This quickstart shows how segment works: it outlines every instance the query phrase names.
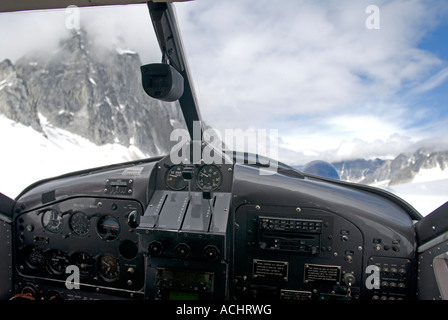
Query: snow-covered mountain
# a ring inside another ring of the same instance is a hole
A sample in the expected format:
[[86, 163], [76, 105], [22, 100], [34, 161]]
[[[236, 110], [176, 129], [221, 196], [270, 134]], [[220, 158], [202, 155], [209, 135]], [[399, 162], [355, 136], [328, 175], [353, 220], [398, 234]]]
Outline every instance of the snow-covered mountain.
[[9, 118], [43, 133], [39, 115], [43, 116], [47, 122], [57, 128], [63, 128], [100, 146], [106, 144], [119, 144], [125, 147], [135, 146], [148, 156], [169, 152], [170, 143], [169, 136], [173, 128], [184, 127], [183, 120], [178, 107], [173, 103], [166, 103], [153, 99], [146, 95], [141, 85], [140, 68], [142, 64], [137, 53], [119, 48], [101, 48], [90, 40], [86, 32], [80, 29], [72, 33], [71, 37], [61, 42], [58, 50], [50, 53], [35, 52], [29, 53], [14, 63], [8, 60], [0, 61], [0, 113]]
[[142, 63], [138, 54], [130, 50], [119, 48], [105, 48], [90, 40], [89, 35], [83, 30], [73, 31], [72, 35], [61, 42], [57, 50], [50, 52], [30, 52], [16, 61], [5, 60], [0, 62], [0, 146], [2, 153], [0, 160], [0, 191], [11, 197], [17, 196], [25, 187], [38, 180], [78, 170], [160, 155], [169, 153], [171, 147], [170, 134], [174, 129], [186, 127], [179, 107], [174, 103], [162, 102], [148, 97], [142, 88], [140, 68]]
[[405, 153], [399, 154], [396, 158], [383, 160], [383, 159], [366, 160], [362, 159], [333, 163], [339, 174], [342, 180], [372, 185], [384, 185], [391, 186], [414, 182], [420, 182], [444, 179], [448, 177], [448, 151], [429, 152], [424, 149], [419, 149], [413, 153]]
[[385, 189], [399, 196], [413, 206], [423, 215], [427, 215], [443, 204], [448, 201], [448, 151], [429, 152], [424, 149], [420, 149], [412, 153], [403, 153], [392, 159], [382, 159], [366, 160], [362, 159], [340, 162], [333, 164], [337, 170], [342, 180], [371, 185]]

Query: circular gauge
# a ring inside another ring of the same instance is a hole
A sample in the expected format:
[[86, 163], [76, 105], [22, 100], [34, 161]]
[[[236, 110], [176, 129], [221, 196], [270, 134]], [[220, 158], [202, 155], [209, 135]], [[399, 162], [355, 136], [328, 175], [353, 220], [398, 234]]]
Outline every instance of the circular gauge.
[[44, 211], [42, 217], [42, 224], [45, 230], [49, 231], [48, 232], [56, 234], [62, 231], [63, 225], [63, 220], [62, 216], [58, 211], [51, 209], [50, 210]]
[[46, 261], [44, 253], [42, 249], [38, 247], [34, 246], [31, 246], [26, 248], [26, 262], [29, 267], [33, 269], [38, 269], [44, 266]]
[[113, 281], [117, 279], [119, 274], [119, 265], [117, 260], [114, 256], [110, 255], [103, 255], [99, 260], [99, 274], [107, 281]]
[[78, 236], [85, 236], [89, 233], [90, 229], [90, 223], [89, 219], [85, 213], [78, 211], [77, 210], [70, 218], [70, 222], [69, 220], [70, 227], [74, 234]]
[[221, 185], [222, 179], [222, 175], [220, 170], [217, 166], [213, 165], [204, 165], [206, 166], [202, 166], [198, 172], [197, 177], [197, 184], [200, 189], [208, 189], [215, 190]]
[[171, 167], [168, 171], [165, 178], [166, 185], [171, 189], [177, 191], [184, 189], [188, 185], [188, 181], [185, 180], [182, 175], [182, 171], [184, 170], [184, 166], [180, 165], [176, 165], [176, 166]]
[[80, 275], [85, 277], [86, 276], [92, 275], [94, 270], [95, 265], [95, 261], [93, 257], [90, 255], [84, 252], [74, 252], [72, 256], [72, 263], [79, 267], [80, 273]]
[[48, 259], [48, 264], [49, 270], [55, 274], [61, 275], [61, 274], [65, 273], [66, 267], [70, 264], [69, 260], [68, 255], [60, 250], [54, 249], [55, 250], [50, 250], [47, 255]]
[[110, 215], [106, 215], [101, 217], [98, 221], [97, 226], [97, 231], [100, 237], [105, 240], [114, 240], [117, 238], [120, 231], [120, 225], [117, 219], [114, 217]]

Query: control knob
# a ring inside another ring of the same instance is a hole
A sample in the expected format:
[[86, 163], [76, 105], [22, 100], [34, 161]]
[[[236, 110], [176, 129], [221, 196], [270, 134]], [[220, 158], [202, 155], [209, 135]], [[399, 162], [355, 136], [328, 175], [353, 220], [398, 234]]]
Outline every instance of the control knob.
[[343, 275], [343, 281], [346, 285], [350, 286], [354, 284], [356, 281], [356, 280], [355, 276], [351, 273], [348, 272]]
[[130, 212], [128, 216], [128, 224], [130, 228], [136, 228], [139, 226], [140, 222], [140, 214], [135, 210], [134, 210]]
[[220, 254], [220, 253], [217, 247], [212, 245], [209, 245], [204, 248], [203, 253], [206, 260], [211, 261], [216, 261], [218, 258]]
[[163, 244], [158, 241], [153, 241], [149, 244], [148, 248], [149, 254], [152, 256], [159, 256], [162, 254], [163, 250]]
[[189, 257], [191, 252], [191, 248], [185, 243], [181, 243], [177, 245], [175, 249], [176, 255], [180, 258], [185, 259]]

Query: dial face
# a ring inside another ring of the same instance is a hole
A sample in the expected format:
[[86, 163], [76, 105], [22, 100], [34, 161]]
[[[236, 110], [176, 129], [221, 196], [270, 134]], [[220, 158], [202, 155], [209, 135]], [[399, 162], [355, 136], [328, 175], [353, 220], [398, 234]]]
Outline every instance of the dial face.
[[49, 251], [47, 256], [48, 262], [48, 266], [51, 272], [52, 272], [59, 275], [65, 273], [66, 268], [69, 264], [69, 259], [67, 254], [59, 250], [54, 249], [56, 250], [51, 250]]
[[119, 265], [117, 260], [114, 256], [110, 255], [103, 255], [99, 260], [99, 272], [102, 277], [107, 281], [113, 281], [117, 279], [119, 274]]
[[197, 176], [197, 184], [199, 188], [203, 190], [206, 189], [216, 190], [221, 184], [222, 180], [222, 175], [220, 170], [217, 166], [213, 165], [205, 165], [199, 169]]
[[70, 227], [74, 234], [80, 236], [85, 236], [89, 233], [90, 229], [90, 223], [89, 219], [85, 213], [78, 211], [73, 214], [70, 218]]
[[55, 234], [61, 232], [63, 227], [63, 220], [62, 216], [58, 211], [51, 209], [50, 210], [44, 211], [42, 217], [42, 224], [45, 230], [47, 230], [47, 231]]
[[79, 267], [81, 277], [82, 276], [88, 276], [92, 274], [94, 270], [95, 265], [95, 261], [93, 257], [90, 255], [84, 252], [75, 252], [72, 256], [72, 263]]
[[33, 269], [37, 269], [43, 267], [45, 264], [46, 259], [42, 249], [38, 247], [34, 246], [32, 246], [27, 248], [26, 257], [26, 261], [29, 267]]
[[117, 238], [120, 231], [120, 225], [117, 219], [114, 217], [110, 215], [106, 215], [101, 217], [98, 221], [97, 226], [97, 231], [100, 237], [105, 240], [114, 240]]
[[182, 173], [184, 166], [180, 165], [176, 165], [176, 166], [171, 167], [168, 171], [165, 178], [166, 185], [171, 189], [176, 191], [183, 190], [188, 185], [188, 181], [187, 181], [183, 178]]

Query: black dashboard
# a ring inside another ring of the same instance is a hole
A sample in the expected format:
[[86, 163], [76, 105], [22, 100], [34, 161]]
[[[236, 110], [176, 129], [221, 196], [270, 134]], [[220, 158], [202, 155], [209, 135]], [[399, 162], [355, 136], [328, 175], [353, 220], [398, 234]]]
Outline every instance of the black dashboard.
[[[167, 157], [84, 171], [39, 182], [29, 187], [18, 197], [11, 226], [12, 246], [10, 297], [47, 300], [66, 299], [156, 299], [161, 300], [184, 299], [294, 299], [298, 300], [357, 299], [380, 300], [415, 299], [417, 275], [415, 220], [419, 218], [411, 207], [383, 191], [304, 175], [290, 168], [280, 166], [275, 174], [260, 174], [261, 167], [255, 164], [227, 163], [180, 165], [173, 164]], [[371, 270], [378, 271], [378, 283], [371, 279]]]

